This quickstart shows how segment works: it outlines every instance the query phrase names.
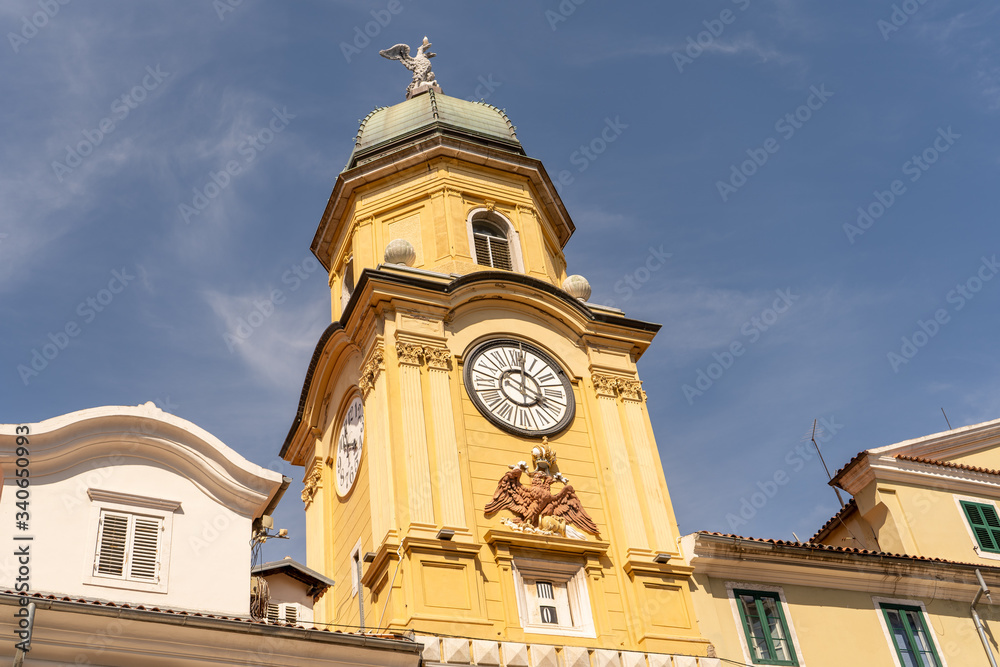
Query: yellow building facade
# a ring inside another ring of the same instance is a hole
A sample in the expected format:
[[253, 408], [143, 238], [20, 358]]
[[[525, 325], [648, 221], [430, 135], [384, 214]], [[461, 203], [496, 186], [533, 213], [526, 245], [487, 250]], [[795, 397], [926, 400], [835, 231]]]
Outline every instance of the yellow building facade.
[[524, 153], [509, 119], [496, 107], [449, 97], [432, 88], [395, 106], [376, 109], [362, 121], [348, 166], [339, 176], [311, 247], [329, 273], [333, 322], [320, 339], [310, 363], [297, 416], [280, 454], [304, 470], [308, 566], [338, 582], [315, 604], [316, 621], [343, 628], [412, 630], [425, 646], [424, 661], [492, 665], [596, 665], [716, 667], [720, 664], [696, 624], [690, 564], [686, 564], [636, 365], [660, 327], [586, 301], [591, 290], [582, 276], [568, 276], [563, 249], [575, 228], [542, 164]]
[[830, 482], [854, 497], [805, 544], [708, 533], [696, 533], [682, 539], [687, 561], [695, 570], [691, 589], [700, 629], [712, 640], [720, 657], [742, 664], [830, 667], [848, 664], [894, 667], [988, 667], [998, 651], [1000, 612], [981, 588], [1000, 586], [1000, 419], [860, 452]]

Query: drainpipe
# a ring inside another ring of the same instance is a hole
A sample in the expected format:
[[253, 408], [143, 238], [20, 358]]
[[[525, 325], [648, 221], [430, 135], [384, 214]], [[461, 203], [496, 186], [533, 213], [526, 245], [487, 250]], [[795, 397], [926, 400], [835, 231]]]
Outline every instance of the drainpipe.
[[984, 647], [992, 667], [997, 667], [997, 663], [995, 659], [991, 648], [988, 642], [982, 622], [976, 610], [976, 606], [980, 600], [981, 596], [985, 594], [988, 600], [992, 603], [990, 592], [983, 578], [979, 569], [977, 568], [975, 573], [979, 582], [980, 588], [971, 606], [971, 614]]

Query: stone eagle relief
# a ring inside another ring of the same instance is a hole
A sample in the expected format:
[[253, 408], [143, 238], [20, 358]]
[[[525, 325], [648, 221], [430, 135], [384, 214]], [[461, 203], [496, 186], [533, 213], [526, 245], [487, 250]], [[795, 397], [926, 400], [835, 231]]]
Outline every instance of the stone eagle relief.
[[[556, 461], [556, 452], [549, 448], [545, 437], [543, 444], [532, 448], [532, 463], [535, 469], [529, 472], [525, 460], [510, 466], [511, 470], [500, 479], [492, 500], [485, 508], [486, 516], [507, 508], [521, 521], [516, 522], [504, 517], [501, 522], [517, 531], [536, 534], [565, 536], [577, 539], [586, 539], [586, 535], [577, 530], [574, 526], [596, 537], [599, 532], [597, 526], [583, 507], [573, 488], [562, 474], [549, 472]], [[556, 481], [563, 483], [563, 488], [556, 494], [551, 493], [551, 484]], [[520, 481], [522, 473], [529, 473], [531, 481], [531, 486], [522, 485]]]

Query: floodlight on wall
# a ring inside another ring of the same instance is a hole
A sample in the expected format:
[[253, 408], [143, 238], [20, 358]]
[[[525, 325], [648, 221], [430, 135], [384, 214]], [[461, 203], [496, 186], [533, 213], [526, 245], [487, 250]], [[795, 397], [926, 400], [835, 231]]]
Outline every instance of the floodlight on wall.
[[450, 529], [440, 529], [437, 533], [436, 538], [442, 540], [449, 541], [455, 536], [455, 531]]
[[362, 559], [364, 563], [373, 563], [376, 557], [376, 553], [370, 551], [365, 553]]
[[653, 560], [658, 564], [667, 564], [672, 557], [670, 553], [664, 553], [660, 552], [662, 553], [657, 553]]

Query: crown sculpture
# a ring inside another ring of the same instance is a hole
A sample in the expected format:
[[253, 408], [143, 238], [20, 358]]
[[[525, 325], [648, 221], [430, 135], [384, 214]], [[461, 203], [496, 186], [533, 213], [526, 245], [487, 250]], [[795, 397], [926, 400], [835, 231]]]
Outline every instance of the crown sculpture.
[[381, 56], [389, 59], [401, 61], [405, 67], [413, 72], [413, 78], [406, 90], [406, 100], [432, 89], [438, 93], [442, 92], [435, 79], [435, 75], [431, 70], [430, 58], [435, 57], [436, 53], [426, 53], [431, 44], [425, 35], [422, 44], [418, 47], [416, 57], [410, 57], [410, 47], [405, 44], [398, 44], [379, 52]]
[[[484, 509], [487, 516], [506, 508], [521, 521], [516, 522], [504, 517], [501, 522], [519, 532], [570, 537], [577, 539], [586, 539], [586, 535], [576, 530], [574, 526], [593, 535], [598, 535], [597, 526], [583, 507], [573, 488], [561, 473], [551, 471], [556, 461], [556, 453], [548, 445], [547, 438], [543, 438], [542, 444], [531, 449], [533, 470], [529, 471], [525, 460], [510, 466], [511, 470], [500, 479], [492, 500]], [[531, 479], [531, 486], [522, 486], [520, 479], [523, 472], [528, 473]], [[551, 492], [551, 484], [556, 481], [565, 485], [556, 495]]]

